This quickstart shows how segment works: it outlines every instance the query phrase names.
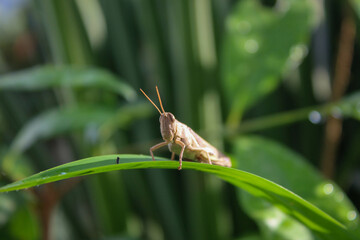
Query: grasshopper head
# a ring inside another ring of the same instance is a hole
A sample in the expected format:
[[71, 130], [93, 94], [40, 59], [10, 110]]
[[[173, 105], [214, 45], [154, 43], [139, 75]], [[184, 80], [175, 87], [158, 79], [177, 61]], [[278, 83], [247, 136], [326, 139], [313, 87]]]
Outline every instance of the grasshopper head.
[[163, 140], [167, 142], [171, 142], [173, 141], [176, 134], [176, 120], [173, 114], [169, 112], [165, 112], [161, 114], [159, 119], [160, 123], [160, 127], [161, 133]]
[[140, 89], [141, 91], [145, 96], [152, 104], [158, 111], [160, 114], [160, 120], [159, 118], [160, 123], [160, 127], [162, 138], [167, 142], [171, 142], [175, 140], [174, 138], [176, 133], [176, 122], [177, 122], [173, 114], [169, 112], [165, 112], [165, 111], [162, 104], [159, 92], [157, 87], [156, 85], [156, 89], [162, 111], [162, 113], [160, 110], [156, 105], [145, 93], [142, 89]]

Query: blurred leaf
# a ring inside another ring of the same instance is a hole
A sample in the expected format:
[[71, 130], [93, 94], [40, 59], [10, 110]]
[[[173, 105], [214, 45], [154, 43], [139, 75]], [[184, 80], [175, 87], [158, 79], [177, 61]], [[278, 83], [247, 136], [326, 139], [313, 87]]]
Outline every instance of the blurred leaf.
[[329, 109], [333, 117], [337, 118], [346, 117], [351, 117], [360, 120], [360, 92], [355, 92], [345, 97], [338, 102], [339, 103], [334, 103], [332, 106], [330, 105], [331, 108]]
[[[235, 155], [238, 160], [238, 164], [243, 170], [248, 171], [280, 184], [290, 190], [296, 193], [326, 212], [352, 230], [358, 229], [359, 225], [358, 213], [341, 189], [332, 182], [326, 180], [307, 163], [305, 159], [288, 150], [284, 147], [272, 141], [263, 139], [259, 137], [244, 137], [237, 140], [234, 147]], [[242, 191], [240, 197], [242, 205], [249, 215], [256, 220], [265, 234], [271, 239], [298, 239], [299, 234], [304, 239], [314, 239], [310, 231], [292, 217], [284, 213], [278, 208], [267, 201], [250, 195]], [[247, 160], [251, 157], [251, 161]]]
[[[0, 239], [38, 239], [38, 233], [37, 219], [33, 219], [35, 214], [33, 211], [29, 210], [33, 203], [30, 192], [26, 191], [20, 192], [12, 192], [8, 194], [0, 194]], [[23, 233], [18, 232], [17, 224], [20, 224], [19, 228], [24, 227]], [[29, 234], [28, 237], [24, 237], [24, 234]], [[4, 180], [0, 182], [4, 184]]]
[[332, 116], [336, 118], [348, 118], [350, 117], [355, 119], [360, 120], [360, 92], [355, 92], [343, 98], [339, 101], [325, 104], [321, 106], [315, 106], [298, 109], [272, 115], [244, 121], [239, 127], [237, 131], [231, 127], [227, 134], [230, 136], [235, 136], [240, 133], [260, 130], [272, 127], [281, 126], [299, 121], [302, 121], [308, 119], [311, 123], [317, 124], [323, 122], [326, 117]]
[[20, 153], [24, 151], [37, 141], [42, 139], [46, 139], [57, 135], [91, 126], [97, 127], [109, 119], [114, 116], [115, 109], [98, 106], [84, 105], [73, 106], [62, 109], [53, 109], [45, 112], [36, 117], [23, 127], [23, 128], [16, 137], [11, 147], [11, 152]]
[[9, 149], [7, 148], [1, 148], [0, 146], [0, 164], [1, 174], [5, 176], [13, 181], [19, 180], [28, 176], [35, 173], [35, 172], [33, 168], [32, 163], [28, 157], [23, 155], [16, 155], [9, 154]]
[[241, 118], [244, 110], [252, 105], [262, 97], [275, 89], [281, 79], [281, 75], [290, 67], [297, 66], [307, 53], [306, 40], [308, 39], [312, 29], [312, 5], [311, 1], [305, 0], [300, 0], [278, 1], [275, 7], [271, 9], [263, 6], [258, 1], [250, 0], [239, 1], [239, 3], [228, 17], [226, 21], [226, 37], [223, 44], [222, 63], [222, 69], [223, 85], [230, 109], [230, 114], [228, 118], [228, 124], [236, 126]]
[[48, 65], [46, 66], [34, 67], [29, 69], [16, 72], [1, 76], [0, 79], [0, 90], [27, 90], [31, 91], [57, 87], [84, 88], [97, 88], [113, 92], [118, 94], [129, 100], [133, 100], [137, 97], [135, 91], [128, 85], [120, 80], [108, 71], [96, 68], [85, 68], [66, 66], [56, 66]]
[[112, 237], [106, 236], [103, 237], [99, 240], [141, 240], [141, 238], [130, 237], [126, 236], [121, 236], [121, 235], [119, 236], [110, 236]]
[[[128, 199], [126, 194], [124, 191], [125, 186], [121, 175], [116, 172], [110, 172], [106, 174], [97, 175], [87, 178], [88, 187], [91, 199], [95, 208], [96, 218], [102, 220], [98, 222], [102, 234], [109, 236], [113, 235], [120, 232], [126, 232], [126, 226], [127, 228], [126, 220], [128, 219], [129, 205], [127, 201]], [[114, 183], [117, 186], [114, 189]]]
[[0, 226], [4, 226], [7, 223], [14, 213], [17, 207], [15, 196], [13, 195], [5, 194], [7, 195], [1, 194], [0, 197]]
[[79, 65], [90, 65], [94, 62], [93, 53], [84, 26], [77, 4], [75, 4], [75, 0], [61, 1], [52, 0], [46, 1], [31, 1], [34, 5], [34, 15], [38, 16], [43, 28], [45, 29], [44, 34], [46, 34], [46, 39], [43, 43], [50, 46], [47, 46], [45, 53], [51, 55], [51, 62], [54, 62], [58, 64], [62, 64], [67, 63]]
[[257, 235], [249, 235], [251, 236], [247, 236], [236, 239], [238, 240], [262, 240], [263, 238], [261, 236]]
[[[48, 111], [41, 114], [25, 125], [16, 137], [11, 147], [11, 151], [15, 153], [20, 153], [24, 151], [37, 141], [42, 139], [46, 139], [61, 134], [68, 133], [74, 130], [89, 128], [90, 130], [95, 129], [95, 134], [87, 135], [87, 140], [95, 141], [100, 137], [97, 131], [101, 126], [108, 135], [110, 131], [114, 131], [118, 128], [125, 126], [133, 120], [137, 118], [141, 118], [147, 116], [152, 113], [151, 107], [146, 103], [142, 103], [140, 104], [133, 104], [116, 109], [102, 106], [84, 105], [78, 105], [60, 109], [56, 108]], [[94, 131], [89, 132], [94, 133]]]
[[18, 210], [15, 214], [15, 216], [11, 218], [10, 226], [11, 232], [13, 239], [20, 239], [33, 240], [40, 239], [40, 224], [38, 219], [33, 210], [32, 212], [30, 207], [29, 209], [29, 206], [24, 206]]
[[7, 154], [9, 155], [4, 155], [0, 160], [0, 164], [2, 171], [2, 173], [6, 175], [9, 178], [13, 180], [18, 180], [23, 178], [35, 172], [33, 168], [32, 163], [26, 156], [19, 154], [14, 155], [12, 154]]
[[134, 37], [134, 32], [132, 18], [132, 14], [129, 14], [128, 9], [124, 6], [127, 5], [123, 2], [115, 0], [110, 0], [106, 1], [99, 1], [103, 11], [106, 23], [108, 43], [111, 48], [111, 55], [114, 59], [114, 64], [118, 71], [122, 73], [126, 80], [133, 86], [140, 86], [140, 71], [139, 71], [137, 58], [139, 53], [136, 49], [136, 43], [138, 36]]
[[357, 15], [357, 18], [360, 18], [360, 0], [351, 0], [349, 1], [352, 6], [354, 9]]
[[[344, 226], [316, 207], [297, 195], [270, 181], [250, 173], [231, 168], [193, 162], [183, 162], [183, 169], [192, 169], [212, 173], [234, 185], [239, 187], [260, 198], [264, 198], [276, 205], [311, 229], [318, 235], [324, 239], [358, 239], [346, 230]], [[175, 169], [179, 166], [177, 161], [151, 161], [151, 157], [138, 155], [108, 155], [106, 156], [98, 156], [76, 161], [58, 166], [31, 176], [25, 179], [10, 184], [0, 188], [0, 192], [12, 191], [31, 187], [42, 184], [79, 176], [124, 169], [162, 168]], [[118, 156], [120, 159], [120, 164], [115, 164]], [[160, 158], [157, 160], [166, 160]], [[245, 157], [249, 160], [249, 157]]]
[[114, 112], [114, 116], [109, 119], [103, 124], [101, 126], [99, 130], [101, 139], [103, 141], [111, 137], [119, 128], [123, 128], [127, 126], [131, 123], [136, 119], [145, 118], [156, 113], [153, 109], [151, 105], [148, 104], [148, 102], [143, 102], [136, 104], [131, 104], [123, 106], [115, 111]]

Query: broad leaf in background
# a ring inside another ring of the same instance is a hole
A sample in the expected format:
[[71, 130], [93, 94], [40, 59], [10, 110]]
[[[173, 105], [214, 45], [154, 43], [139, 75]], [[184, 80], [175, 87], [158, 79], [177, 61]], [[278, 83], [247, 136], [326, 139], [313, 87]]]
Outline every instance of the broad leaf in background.
[[[248, 171], [275, 182], [294, 192], [323, 210], [342, 223], [351, 231], [358, 231], [359, 223], [358, 213], [346, 196], [334, 183], [325, 179], [308, 164], [305, 159], [290, 151], [286, 148], [272, 141], [257, 137], [242, 137], [235, 142], [234, 149], [234, 153], [238, 161], [238, 166], [243, 170]], [[305, 239], [314, 239], [310, 231], [295, 219], [284, 213], [276, 207], [265, 200], [250, 195], [243, 191], [239, 191], [241, 203], [248, 214], [258, 223], [264, 234], [270, 238], [267, 239], [298, 239], [299, 233]]]
[[278, 1], [276, 5], [272, 8], [268, 8], [261, 5], [259, 1], [251, 0], [238, 1], [239, 2], [232, 13], [228, 17], [226, 21], [226, 35], [222, 50], [222, 57], [221, 66], [224, 90], [230, 107], [230, 114], [228, 118], [228, 123], [232, 126], [236, 126], [241, 118], [245, 109], [249, 107], [265, 95], [274, 90], [280, 81], [281, 74], [291, 66], [297, 66], [306, 54], [307, 50], [305, 45], [312, 29], [313, 9], [313, 2], [306, 0], [300, 0]]
[[102, 89], [116, 93], [122, 96], [128, 100], [134, 100], [136, 97], [136, 93], [130, 86], [119, 80], [116, 76], [105, 70], [93, 68], [82, 68], [70, 66], [56, 66], [49, 65], [45, 66], [42, 66], [20, 71], [15, 73], [11, 73], [0, 77], [0, 90], [38, 90], [57, 87], [82, 88], [95, 88]]
[[[263, 178], [250, 173], [231, 168], [194, 162], [189, 162], [185, 161], [183, 164], [183, 171], [187, 169], [197, 170], [214, 174], [230, 183], [247, 191], [258, 198], [266, 199], [280, 207], [285, 212], [291, 215], [312, 230], [323, 239], [358, 239], [340, 223], [316, 207], [297, 195], [291, 192], [283, 187]], [[93, 157], [64, 164], [39, 173], [22, 180], [7, 185], [0, 188], [0, 192], [12, 191], [31, 187], [68, 178], [117, 170], [133, 169], [156, 168], [176, 169], [178, 165], [178, 161], [152, 161], [150, 156], [132, 155], [118, 154], [120, 155], [112, 155]], [[119, 156], [120, 164], [115, 163]], [[246, 160], [252, 161], [247, 155]]]

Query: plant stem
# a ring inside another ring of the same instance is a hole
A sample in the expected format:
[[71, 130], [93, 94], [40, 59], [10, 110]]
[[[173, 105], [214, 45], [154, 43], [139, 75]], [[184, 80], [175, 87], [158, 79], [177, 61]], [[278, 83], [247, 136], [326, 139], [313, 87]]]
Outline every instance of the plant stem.
[[[332, 89], [332, 101], [337, 101], [343, 96], [349, 83], [351, 67], [353, 56], [354, 44], [356, 33], [356, 27], [352, 13], [348, 9], [345, 12], [345, 16], [342, 22], [340, 34], [338, 54], [335, 67], [335, 74]], [[335, 169], [335, 163], [338, 147], [341, 140], [342, 130], [342, 120], [330, 116], [326, 124], [325, 130], [323, 151], [321, 161], [321, 168], [324, 175], [329, 178], [333, 177]]]
[[356, 114], [352, 112], [353, 105], [359, 101], [360, 96], [356, 93], [339, 101], [328, 103], [324, 105], [318, 106], [309, 107], [276, 114], [251, 120], [247, 120], [242, 123], [238, 128], [226, 128], [224, 133], [226, 136], [231, 138], [243, 133], [252, 132], [293, 123], [307, 119], [309, 119], [312, 123], [311, 116], [312, 112], [319, 117], [318, 121], [312, 122], [315, 124], [320, 123], [323, 119], [323, 118], [333, 114], [333, 110], [340, 111], [340, 117], [354, 116], [352, 115]]

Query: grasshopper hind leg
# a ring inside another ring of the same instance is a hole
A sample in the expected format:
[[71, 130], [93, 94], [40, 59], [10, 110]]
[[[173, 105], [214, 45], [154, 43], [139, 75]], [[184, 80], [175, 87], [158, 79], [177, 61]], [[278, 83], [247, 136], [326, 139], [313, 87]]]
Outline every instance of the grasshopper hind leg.
[[[212, 165], [212, 163], [209, 152], [207, 149], [208, 148], [202, 148], [192, 147], [188, 147], [190, 150], [200, 152], [200, 153], [202, 152], [206, 154], [206, 159], [208, 163], [208, 164]], [[199, 161], [200, 160], [203, 158], [199, 157]]]
[[211, 166], [212, 164], [212, 162], [210, 157], [209, 152], [205, 151], [207, 156], [208, 162]]

